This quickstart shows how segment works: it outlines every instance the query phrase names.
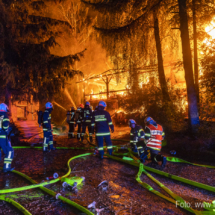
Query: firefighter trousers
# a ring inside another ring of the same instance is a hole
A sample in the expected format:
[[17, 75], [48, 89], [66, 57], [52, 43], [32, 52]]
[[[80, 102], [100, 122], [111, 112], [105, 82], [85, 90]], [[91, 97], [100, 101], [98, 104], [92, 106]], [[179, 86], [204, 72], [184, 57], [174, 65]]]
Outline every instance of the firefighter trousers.
[[86, 133], [86, 128], [88, 128], [89, 135], [90, 137], [90, 142], [92, 139], [92, 131], [91, 124], [82, 124], [82, 128], [81, 139], [83, 141], [85, 133]]
[[160, 154], [160, 150], [155, 150], [148, 147], [145, 147], [144, 152], [140, 154], [140, 157], [143, 163], [144, 163], [147, 158], [152, 160], [152, 162], [157, 164], [159, 161], [163, 161], [163, 158], [164, 156]]
[[4, 135], [0, 134], [0, 161], [1, 159], [1, 149], [2, 149], [5, 155], [4, 161], [4, 165], [3, 170], [6, 170], [11, 168], [11, 164], [14, 156], [14, 151], [12, 147], [11, 148], [11, 144], [10, 142], [5, 134]]
[[69, 124], [69, 128], [68, 137], [70, 138], [74, 138], [75, 136], [74, 137], [74, 132], [75, 122], [74, 121], [70, 121]]
[[43, 151], [47, 151], [48, 149], [48, 145], [50, 149], [53, 149], [53, 136], [51, 130], [46, 130], [48, 131], [43, 131], [44, 133], [44, 138], [43, 147]]
[[81, 137], [81, 127], [82, 127], [81, 123], [77, 123], [78, 127], [77, 136], [78, 141]]
[[112, 144], [111, 137], [110, 135], [107, 135], [103, 136], [96, 136], [97, 141], [98, 145], [98, 150], [101, 157], [103, 157], [104, 153], [104, 149], [103, 142], [105, 140], [107, 146], [108, 152], [111, 156], [112, 154], [112, 147], [113, 149]]

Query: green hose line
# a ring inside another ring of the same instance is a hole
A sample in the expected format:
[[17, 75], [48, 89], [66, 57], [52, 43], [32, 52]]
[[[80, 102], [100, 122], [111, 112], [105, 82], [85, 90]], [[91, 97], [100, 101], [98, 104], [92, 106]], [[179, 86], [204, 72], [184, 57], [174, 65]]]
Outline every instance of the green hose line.
[[[197, 215], [215, 214], [215, 213], [213, 213], [205, 211], [204, 212], [195, 210], [187, 206], [185, 201], [179, 196], [174, 193], [169, 189], [166, 187], [152, 176], [144, 170], [144, 166], [145, 167], [142, 163], [137, 163], [137, 161], [123, 161], [126, 163], [133, 164], [131, 165], [139, 166], [139, 171], [136, 177], [137, 182], [139, 183], [145, 188], [149, 191], [174, 204], [180, 206], [180, 203], [182, 203], [185, 207], [182, 208]], [[143, 171], [144, 175], [145, 174], [152, 180], [168, 193], [174, 200], [164, 195], [158, 191], [154, 190], [150, 185], [146, 183], [141, 181], [140, 177]], [[108, 155], [107, 156], [116, 160], [122, 161], [122, 159], [119, 159], [115, 157]], [[134, 155], [133, 156], [131, 151], [130, 150], [130, 155], [132, 155], [133, 159], [138, 160]]]
[[204, 209], [211, 211], [215, 211], [215, 202], [214, 201], [211, 203], [203, 202], [203, 205]]
[[[151, 172], [164, 176], [168, 178], [169, 178], [185, 183], [199, 188], [207, 190], [213, 192], [215, 192], [215, 187], [214, 187], [204, 184], [197, 182], [181, 177], [164, 172], [153, 168], [147, 167], [149, 166], [144, 166], [144, 169]], [[105, 154], [106, 156], [115, 160], [129, 164], [134, 166], [139, 167], [140, 164], [132, 161], [127, 161], [120, 158], [118, 158], [114, 156], [108, 155], [110, 154]]]
[[84, 156], [93, 155], [93, 153], [88, 153], [84, 154], [78, 155], [74, 157], [73, 156], [70, 160], [69, 158], [67, 165], [68, 164], [69, 171], [67, 172], [68, 173], [63, 176], [60, 178], [64, 178], [69, 176], [71, 172], [71, 168], [69, 164], [70, 164], [71, 161], [77, 158], [84, 157]]
[[[6, 193], [17, 192], [30, 189], [36, 188], [47, 185], [52, 184], [58, 182], [61, 178], [68, 177], [70, 175], [71, 171], [71, 169], [69, 163], [74, 159], [85, 156], [94, 154], [92, 153], [88, 153], [80, 155], [70, 158], [68, 162], [68, 166], [69, 170], [67, 174], [59, 178], [49, 181], [38, 184], [37, 183], [32, 185], [24, 186], [25, 187], [14, 188], [2, 190], [0, 190], [0, 193]], [[27, 179], [25, 174], [24, 176], [24, 174], [14, 170], [12, 172], [19, 174], [21, 176], [25, 177], [25, 178], [33, 183], [33, 180], [27, 176], [28, 177]], [[1, 167], [0, 169], [2, 169]]]
[[[65, 202], [69, 204], [74, 207], [75, 207], [81, 211], [87, 214], [88, 215], [94, 215], [94, 214], [82, 206], [74, 202], [69, 199], [65, 198], [67, 197], [59, 196], [58, 199], [60, 199]], [[39, 187], [39, 188], [50, 195], [53, 195], [51, 196], [56, 197], [56, 193], [54, 191], [50, 190], [47, 188], [43, 187]]]
[[130, 157], [132, 157], [136, 163], [140, 163], [140, 160], [133, 155], [132, 152], [130, 148], [128, 148], [129, 153]]
[[[39, 184], [35, 181], [26, 175], [18, 171], [13, 170], [12, 172], [17, 174], [21, 176], [30, 181], [33, 185], [30, 186], [35, 186], [31, 188], [34, 188], [38, 187], [42, 190], [51, 195], [55, 197], [56, 195], [56, 193], [54, 191], [50, 190], [47, 188], [43, 187], [43, 185], [44, 183]], [[81, 211], [87, 214], [88, 215], [93, 215], [93, 213], [88, 210], [80, 205], [62, 196], [59, 196], [58, 198], [75, 207]], [[67, 164], [69, 169], [66, 175], [62, 176], [61, 178], [64, 178], [69, 176], [71, 172], [70, 162], [75, 159], [78, 158], [90, 155], [93, 155], [93, 153], [85, 153], [87, 154], [83, 154], [70, 158]], [[20, 190], [17, 191], [26, 190], [26, 189], [23, 189], [27, 187], [27, 188], [27, 190], [29, 186], [24, 186], [26, 187], [16, 188]], [[60, 178], [51, 181], [56, 181], [56, 182], [60, 180]], [[0, 190], [4, 193], [8, 193], [9, 192], [4, 192], [5, 190]], [[10, 192], [10, 190], [14, 190], [14, 188], [10, 189], [8, 189]], [[11, 191], [13, 192], [15, 192], [16, 191]]]
[[[56, 149], [79, 149], [88, 150], [95, 149], [95, 147], [56, 147]], [[13, 149], [24, 149], [22, 148], [31, 149], [43, 149], [43, 147], [38, 147], [24, 146], [14, 146]]]
[[[64, 197], [60, 196], [58, 198], [75, 207], [85, 213], [91, 215], [93, 215], [93, 213], [89, 211], [85, 208], [78, 204]], [[15, 173], [23, 177], [28, 180], [33, 184], [37, 184], [38, 183], [26, 175], [22, 173], [17, 171], [12, 171]], [[47, 188], [40, 186], [39, 187], [39, 188], [50, 195], [54, 196], [55, 197], [56, 197], [56, 193], [54, 191], [50, 190]]]
[[25, 215], [32, 215], [30, 212], [21, 205], [15, 201], [11, 199], [6, 197], [3, 195], [1, 195], [0, 198], [0, 200], [2, 200], [7, 202], [11, 204], [17, 208], [19, 210]]
[[[190, 208], [182, 198], [174, 193], [172, 191], [157, 180], [147, 172], [144, 169], [144, 165], [141, 163], [139, 167], [139, 171], [136, 177], [137, 182], [140, 184], [149, 191], [174, 204], [180, 207], [181, 203], [183, 205], [182, 209], [184, 209], [188, 211], [197, 215], [215, 214], [215, 213], [213, 213], [205, 211], [198, 211], [191, 208]], [[142, 173], [146, 174], [147, 176], [157, 184], [170, 195], [173, 199], [170, 198], [164, 195], [158, 191], [154, 190], [151, 186], [146, 183], [141, 181], [140, 177]]]
[[[45, 182], [38, 184], [30, 185], [22, 187], [8, 189], [2, 190], [0, 190], [0, 193], [9, 193], [22, 191], [32, 189], [37, 188], [41, 186], [44, 186], [58, 182], [60, 179], [58, 178], [47, 182]], [[12, 172], [16, 173], [18, 172], [14, 170]]]
[[215, 166], [208, 165], [204, 165], [192, 163], [182, 159], [175, 157], [167, 157], [167, 161], [173, 162], [184, 163], [185, 163], [197, 166], [211, 168], [215, 168]]

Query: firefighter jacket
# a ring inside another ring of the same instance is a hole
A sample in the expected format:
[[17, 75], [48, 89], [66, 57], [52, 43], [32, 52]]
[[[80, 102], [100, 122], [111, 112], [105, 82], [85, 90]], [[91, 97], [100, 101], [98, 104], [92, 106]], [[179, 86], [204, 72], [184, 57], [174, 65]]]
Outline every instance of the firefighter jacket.
[[139, 142], [140, 138], [144, 138], [145, 136], [143, 129], [140, 125], [135, 125], [135, 128], [131, 128], [130, 137], [130, 143], [136, 145], [137, 142]]
[[80, 107], [78, 107], [76, 112], [77, 116], [78, 114], [77, 119], [76, 123], [78, 124], [81, 124], [82, 120], [81, 117], [82, 119], [82, 115], [83, 109]]
[[9, 124], [10, 120], [9, 120], [7, 112], [0, 112], [0, 138], [6, 138], [8, 132]]
[[71, 114], [70, 123], [73, 123], [74, 125], [75, 121], [75, 115], [76, 111], [74, 110], [73, 110], [69, 113]]
[[43, 114], [43, 131], [46, 131], [51, 130], [51, 113], [52, 109], [46, 109]]
[[145, 134], [146, 146], [151, 149], [160, 151], [162, 147], [162, 141], [165, 135], [165, 132], [164, 134], [162, 126], [154, 122], [153, 124], [150, 124], [146, 126], [145, 130]]
[[111, 116], [110, 116], [109, 112], [106, 111], [101, 108], [97, 108], [99, 109], [93, 113], [92, 122], [91, 127], [92, 125], [92, 132], [94, 129], [94, 125], [96, 128], [96, 136], [105, 136], [110, 135], [110, 133], [109, 126], [111, 130], [114, 131], [114, 126], [112, 122]]
[[85, 106], [86, 107], [82, 109], [81, 118], [82, 123], [87, 124], [91, 124], [92, 118], [92, 110], [89, 108], [91, 107]]
[[66, 115], [67, 117], [66, 121], [69, 125], [71, 117], [71, 112], [69, 110]]

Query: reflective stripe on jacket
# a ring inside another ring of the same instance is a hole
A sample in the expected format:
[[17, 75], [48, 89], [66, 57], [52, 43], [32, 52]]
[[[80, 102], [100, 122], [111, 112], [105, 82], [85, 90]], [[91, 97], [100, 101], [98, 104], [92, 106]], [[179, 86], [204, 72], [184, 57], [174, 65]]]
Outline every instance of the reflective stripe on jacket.
[[131, 128], [130, 135], [130, 143], [136, 144], [140, 139], [140, 138], [144, 138], [145, 136], [145, 134], [142, 127], [139, 125], [135, 125], [135, 128]]
[[159, 150], [160, 151], [162, 147], [162, 142], [164, 134], [162, 126], [158, 124], [156, 126], [151, 124], [147, 126], [146, 127], [146, 132], [145, 134], [147, 141], [148, 139], [147, 144], [146, 146], [150, 148], [155, 150]]
[[110, 135], [110, 131], [109, 128], [110, 126], [111, 130], [114, 130], [114, 128], [111, 117], [109, 113], [110, 112], [108, 112], [104, 110], [98, 109], [97, 111], [93, 112], [92, 122], [91, 126], [93, 131], [95, 125], [96, 130], [96, 136], [105, 136]]

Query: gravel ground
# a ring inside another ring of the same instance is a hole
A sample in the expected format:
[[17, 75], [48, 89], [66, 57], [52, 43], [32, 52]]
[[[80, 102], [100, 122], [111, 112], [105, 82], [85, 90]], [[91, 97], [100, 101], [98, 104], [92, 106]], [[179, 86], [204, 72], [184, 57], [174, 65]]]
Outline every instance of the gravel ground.
[[[46, 186], [48, 188], [58, 193], [85, 207], [95, 200], [97, 208], [104, 208], [100, 215], [112, 214], [117, 215], [123, 215], [168, 214], [192, 214], [180, 208], [148, 191], [139, 185], [135, 178], [139, 168], [105, 158], [102, 162], [98, 157], [92, 156], [76, 159], [70, 163], [72, 171], [70, 176], [84, 176], [86, 179], [83, 185], [78, 187], [78, 192], [74, 193], [64, 190], [61, 182]], [[71, 157], [88, 152], [83, 150], [57, 150], [44, 154], [41, 150], [31, 149], [16, 149], [13, 164], [16, 170], [24, 173], [39, 182], [56, 172], [62, 177], [67, 171], [67, 162]], [[51, 214], [84, 214], [67, 204], [50, 196], [39, 189], [32, 189], [27, 191], [5, 194], [10, 198], [18, 202], [33, 214]], [[152, 173], [153, 176], [170, 189], [192, 205], [195, 209], [195, 203], [199, 203], [205, 201], [210, 202], [215, 199], [215, 193], [196, 188], [192, 186], [163, 177], [156, 174]], [[213, 186], [215, 186], [215, 169], [210, 169], [186, 164], [174, 163], [168, 162], [163, 171], [189, 179]], [[0, 172], [0, 189], [7, 189], [29, 185], [29, 182], [20, 176], [13, 173], [4, 173]], [[65, 136], [59, 136], [54, 138], [56, 142], [56, 146], [74, 146], [72, 147], [90, 146], [86, 140], [82, 144], [75, 139], [69, 139]], [[10, 204], [0, 200], [0, 214], [14, 215], [23, 214]], [[120, 127], [115, 129], [116, 130], [112, 138], [119, 139], [129, 139], [129, 129]], [[146, 175], [142, 175], [141, 180], [147, 183], [160, 192], [168, 196], [161, 188], [149, 179]], [[108, 180], [108, 188], [106, 192], [97, 186], [104, 180]], [[124, 144], [126, 142], [114, 141], [114, 144]], [[163, 152], [167, 155], [169, 148]], [[3, 158], [0, 163], [3, 166]], [[147, 165], [152, 166], [149, 162]], [[24, 143], [19, 144], [24, 146]]]

